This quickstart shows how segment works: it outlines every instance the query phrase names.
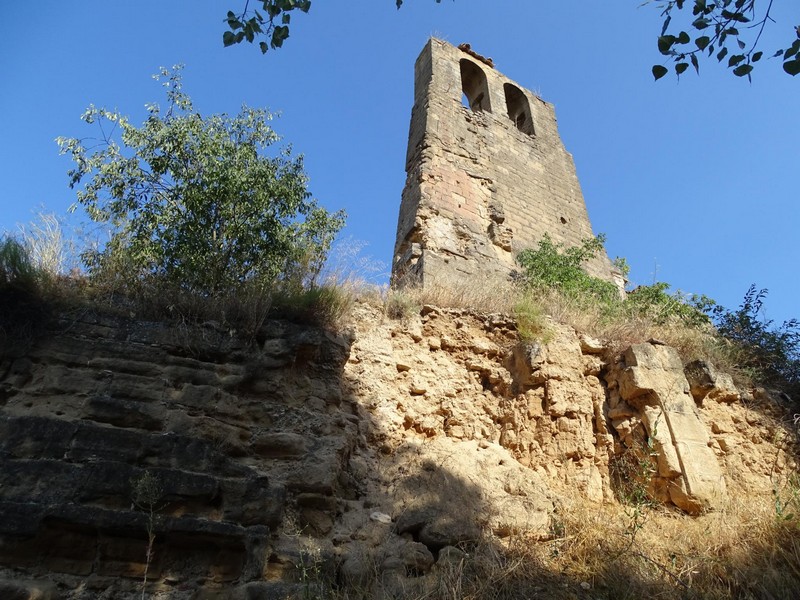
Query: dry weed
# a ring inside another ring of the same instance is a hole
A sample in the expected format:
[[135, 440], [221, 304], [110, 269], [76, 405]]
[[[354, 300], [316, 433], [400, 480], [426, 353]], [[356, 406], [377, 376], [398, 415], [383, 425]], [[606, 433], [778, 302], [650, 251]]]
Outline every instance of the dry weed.
[[615, 504], [588, 506], [578, 499], [565, 504], [558, 516], [562, 523], [563, 536], [544, 544], [550, 550], [539, 555], [549, 569], [590, 583], [605, 598], [723, 599], [732, 598], [793, 598], [800, 582], [800, 532], [797, 521], [777, 521], [769, 497], [741, 493], [732, 497], [726, 509], [694, 518], [664, 508], [638, 507], [642, 516], [634, 521], [631, 507]]
[[26, 225], [18, 225], [19, 236], [35, 267], [53, 276], [63, 275], [79, 267], [78, 244], [75, 230], [67, 230], [62, 219], [53, 213], [46, 212], [42, 210], [36, 214], [36, 218]]
[[535, 301], [556, 321], [569, 326], [578, 331], [606, 341], [610, 355], [617, 354], [633, 344], [641, 343], [651, 339], [657, 339], [675, 348], [685, 363], [701, 358], [711, 362], [722, 371], [730, 373], [740, 386], [751, 386], [752, 382], [747, 373], [738, 368], [739, 361], [732, 346], [723, 342], [711, 327], [692, 327], [676, 319], [665, 323], [658, 323], [648, 316], [625, 310], [612, 312], [601, 304], [588, 304], [552, 291], [536, 295]]
[[423, 287], [411, 286], [405, 287], [393, 292], [404, 295], [410, 302], [419, 306], [431, 305], [443, 308], [459, 308], [472, 310], [485, 313], [503, 313], [510, 314], [521, 295], [519, 288], [508, 281], [487, 279], [479, 281], [462, 279], [455, 280], [443, 279]]

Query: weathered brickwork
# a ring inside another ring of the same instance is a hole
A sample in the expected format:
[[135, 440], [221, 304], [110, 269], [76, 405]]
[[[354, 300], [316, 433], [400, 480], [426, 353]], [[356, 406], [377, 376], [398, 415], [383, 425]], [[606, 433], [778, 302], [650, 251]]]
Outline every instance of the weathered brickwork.
[[[394, 284], [417, 283], [426, 286], [434, 281], [472, 276], [506, 278], [513, 271], [515, 254], [526, 248], [535, 247], [546, 232], [554, 241], [576, 246], [593, 234], [571, 155], [565, 150], [557, 130], [554, 107], [496, 71], [489, 62], [467, 48], [462, 50], [438, 39], [430, 39], [415, 64], [415, 99], [411, 120], [406, 167], [407, 177], [400, 209], [393, 267]], [[614, 281], [613, 267], [604, 253], [586, 267], [591, 274]]]

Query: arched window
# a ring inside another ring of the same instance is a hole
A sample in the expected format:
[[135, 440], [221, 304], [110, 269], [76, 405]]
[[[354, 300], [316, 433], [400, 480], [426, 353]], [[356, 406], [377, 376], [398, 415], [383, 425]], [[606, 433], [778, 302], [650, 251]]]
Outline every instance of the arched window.
[[460, 68], [463, 94], [465, 95], [471, 110], [491, 112], [488, 87], [486, 76], [482, 69], [470, 60], [462, 59], [460, 62]]
[[524, 93], [518, 87], [505, 82], [504, 87], [507, 109], [509, 117], [519, 130], [531, 136], [535, 135], [534, 127], [528, 100]]

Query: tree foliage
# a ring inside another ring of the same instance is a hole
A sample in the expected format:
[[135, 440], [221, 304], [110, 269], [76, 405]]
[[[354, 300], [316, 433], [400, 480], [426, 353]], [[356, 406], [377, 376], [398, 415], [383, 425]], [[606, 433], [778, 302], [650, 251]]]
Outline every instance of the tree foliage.
[[[223, 33], [223, 43], [226, 47], [246, 41], [253, 44], [258, 40], [258, 45], [262, 53], [266, 53], [270, 48], [275, 49], [280, 48], [289, 36], [292, 13], [297, 10], [307, 14], [311, 6], [311, 0], [253, 0], [253, 5], [260, 5], [261, 11], [256, 8], [251, 9], [251, 0], [245, 0], [244, 5], [240, 11], [228, 11], [225, 20], [229, 30]], [[398, 9], [402, 6], [404, 0], [394, 0]], [[434, 0], [440, 4], [441, 0]]]
[[254, 9], [250, 12], [250, 0], [246, 0], [243, 8], [238, 14], [228, 10], [225, 21], [229, 29], [223, 33], [223, 43], [226, 47], [246, 41], [252, 43], [262, 36], [268, 41], [259, 39], [258, 44], [262, 53], [266, 53], [270, 49], [280, 48], [289, 36], [289, 29], [292, 13], [298, 11], [306, 13], [310, 10], [311, 0], [258, 0], [253, 3], [261, 5], [262, 10]]
[[[736, 77], [749, 77], [757, 64], [765, 55], [760, 46], [761, 37], [767, 25], [774, 24], [771, 12], [773, 1], [759, 3], [757, 9], [755, 0], [669, 0], [661, 3], [663, 22], [660, 36], [657, 43], [659, 52], [672, 64], [678, 77], [691, 66], [699, 73], [700, 59], [712, 57], [729, 68]], [[795, 26], [793, 39], [787, 47], [775, 49], [772, 58], [782, 57], [784, 71], [792, 76], [800, 73], [800, 26]], [[654, 78], [658, 80], [670, 71], [662, 64], [653, 66], [652, 70]]]
[[[264, 110], [244, 107], [238, 115], [215, 114], [205, 118], [195, 111], [188, 95], [182, 89], [180, 67], [162, 70], [156, 77], [166, 89], [167, 106], [147, 105], [148, 117], [139, 128], [118, 112], [90, 106], [81, 119], [98, 127], [100, 139], [58, 138], [62, 153], [70, 155], [76, 165], [69, 173], [71, 187], [78, 188], [77, 198], [92, 220], [110, 225], [111, 238], [104, 248], [84, 256], [91, 272], [113, 271], [135, 281], [157, 276], [177, 284], [183, 290], [208, 294], [229, 290], [248, 282], [268, 284], [303, 264], [313, 272], [320, 268], [333, 237], [343, 224], [343, 213], [330, 214], [309, 197], [302, 157], [292, 157], [288, 149], [268, 156], [264, 151], [280, 140], [268, 123], [272, 116]], [[118, 132], [121, 145], [112, 136]]]
[[[719, 62], [727, 65], [735, 76], [749, 78], [755, 66], [765, 55], [758, 45], [766, 26], [774, 23], [771, 13], [774, 0], [759, 4], [759, 8], [766, 6], [763, 11], [757, 10], [755, 0], [645, 0], [644, 4], [656, 3], [662, 9], [663, 25], [657, 43], [659, 52], [673, 63], [675, 73], [678, 77], [691, 66], [699, 73], [701, 59], [713, 57]], [[237, 12], [228, 10], [225, 21], [229, 29], [223, 33], [223, 42], [226, 47], [246, 41], [252, 43], [257, 41], [262, 53], [281, 47], [289, 35], [292, 12], [297, 10], [307, 13], [311, 6], [311, 0], [254, 0], [262, 9], [250, 9], [251, 0], [245, 0], [243, 8]], [[784, 71], [792, 76], [800, 73], [800, 25], [794, 27], [794, 34], [788, 47], [776, 49], [772, 57], [782, 57]], [[660, 64], [651, 69], [656, 81], [670, 72], [666, 65]], [[683, 20], [682, 26], [673, 27], [673, 16], [676, 23]], [[399, 10], [404, 0], [394, 0]]]

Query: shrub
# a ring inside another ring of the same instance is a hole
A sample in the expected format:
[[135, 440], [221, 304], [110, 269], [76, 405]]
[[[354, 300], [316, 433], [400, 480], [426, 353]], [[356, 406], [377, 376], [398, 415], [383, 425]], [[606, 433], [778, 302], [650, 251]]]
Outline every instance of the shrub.
[[405, 321], [411, 318], [413, 314], [418, 314], [422, 306], [416, 297], [415, 290], [411, 289], [404, 289], [400, 290], [389, 290], [384, 303], [384, 310], [386, 315], [391, 319]]
[[32, 292], [36, 290], [39, 280], [42, 275], [35, 266], [26, 247], [15, 238], [6, 236], [0, 240], [0, 289], [3, 293], [28, 291]]
[[276, 291], [272, 299], [272, 311], [279, 316], [307, 323], [312, 323], [336, 330], [341, 329], [344, 317], [353, 305], [354, 295], [344, 287], [336, 284], [326, 284], [324, 285], [313, 285], [306, 288], [284, 288]]
[[546, 233], [536, 249], [525, 249], [517, 257], [517, 261], [523, 270], [521, 277], [524, 286], [530, 290], [557, 289], [566, 296], [592, 303], [601, 303], [605, 305], [611, 305], [619, 301], [619, 290], [613, 283], [588, 275], [582, 266], [603, 248], [604, 236], [585, 239], [579, 247], [566, 247], [562, 244], [555, 244]]
[[713, 304], [713, 302], [704, 296], [694, 296], [686, 297], [679, 292], [669, 293], [669, 284], [662, 282], [657, 282], [649, 286], [640, 286], [628, 293], [625, 304], [627, 309], [634, 314], [646, 317], [656, 324], [665, 324], [671, 321], [677, 320], [690, 327], [701, 327], [708, 326], [711, 321], [702, 308]]
[[15, 238], [6, 236], [0, 239], [0, 359], [6, 353], [22, 348], [33, 338], [44, 322], [46, 303], [44, 296], [47, 290], [48, 274], [35, 266], [26, 247]]
[[[678, 323], [688, 327], [699, 328], [708, 327], [710, 320], [703, 310], [714, 302], [704, 297], [686, 297], [679, 292], [669, 293], [669, 285], [659, 281], [650, 286], [639, 286], [622, 299], [616, 284], [588, 275], [582, 267], [603, 248], [604, 238], [600, 236], [584, 240], [579, 247], [566, 247], [562, 244], [556, 244], [545, 234], [537, 249], [528, 249], [520, 253], [517, 260], [523, 270], [521, 279], [525, 288], [539, 297], [551, 295], [554, 291], [579, 310], [599, 312], [602, 320], [606, 322], [616, 321], [645, 320], [652, 324], [659, 325]], [[615, 263], [622, 272], [628, 271], [626, 260], [617, 258]]]
[[767, 289], [758, 289], [753, 283], [747, 291], [741, 304], [737, 310], [733, 311], [712, 303], [705, 308], [711, 316], [719, 334], [733, 346], [740, 361], [740, 366], [751, 371], [754, 378], [768, 385], [773, 385], [795, 395], [800, 394], [800, 321], [793, 319], [785, 321], [779, 326], [775, 326], [773, 320], [767, 319], [763, 316], [763, 304], [768, 293]]
[[[245, 107], [235, 118], [221, 113], [204, 118], [194, 110], [190, 97], [182, 91], [180, 67], [160, 70], [168, 101], [165, 112], [156, 104], [147, 105], [148, 118], [137, 128], [118, 112], [90, 106], [81, 118], [87, 123], [100, 125], [101, 143], [88, 150], [80, 139], [58, 138], [62, 154], [70, 154], [76, 165], [70, 172], [70, 187], [80, 187], [76, 196], [92, 220], [109, 225], [111, 237], [105, 247], [84, 257], [91, 273], [128, 286], [155, 276], [196, 294], [213, 295], [256, 281], [267, 287], [280, 278], [313, 279], [321, 267], [332, 239], [345, 222], [343, 212], [330, 214], [309, 197], [302, 157], [292, 157], [288, 150], [269, 156], [264, 151], [281, 139], [267, 123], [273, 117], [264, 110]], [[119, 130], [121, 146], [105, 133]]]

